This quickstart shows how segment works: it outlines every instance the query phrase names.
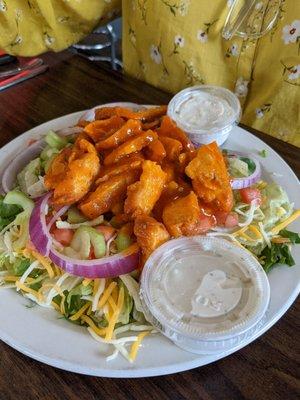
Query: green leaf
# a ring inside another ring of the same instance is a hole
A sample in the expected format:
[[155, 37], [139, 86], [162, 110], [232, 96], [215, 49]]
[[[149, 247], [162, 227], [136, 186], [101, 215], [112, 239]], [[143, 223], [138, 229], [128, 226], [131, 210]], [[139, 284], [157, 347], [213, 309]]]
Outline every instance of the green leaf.
[[68, 294], [67, 299], [67, 303], [69, 307], [71, 307], [72, 297], [74, 297], [78, 296], [78, 297], [90, 295], [92, 294], [92, 289], [91, 285], [83, 286], [85, 285], [80, 284], [71, 290]]
[[290, 252], [289, 246], [285, 244], [272, 243], [271, 247], [267, 247], [263, 250], [261, 254], [264, 258], [263, 259], [264, 263], [263, 266], [264, 270], [268, 273], [275, 264], [285, 264], [289, 266], [291, 266], [295, 265], [295, 262]]
[[22, 276], [26, 270], [27, 270], [31, 263], [31, 261], [30, 260], [26, 258], [20, 257], [21, 258], [17, 258], [15, 262], [12, 264], [10, 264], [10, 267], [9, 267], [14, 275], [18, 276]]
[[291, 243], [294, 244], [299, 244], [300, 242], [300, 235], [298, 233], [292, 232], [284, 229], [279, 232], [279, 233], [282, 237], [290, 239]]
[[240, 157], [240, 159], [246, 163], [247, 163], [248, 167], [249, 174], [251, 174], [255, 171], [256, 167], [255, 162], [252, 160], [246, 157]]
[[22, 208], [20, 206], [13, 204], [8, 204], [4, 203], [4, 196], [0, 196], [0, 217], [5, 218], [15, 217], [18, 214], [22, 211]]
[[258, 153], [262, 158], [266, 158], [267, 156], [267, 151], [268, 150], [264, 149], [258, 152]]

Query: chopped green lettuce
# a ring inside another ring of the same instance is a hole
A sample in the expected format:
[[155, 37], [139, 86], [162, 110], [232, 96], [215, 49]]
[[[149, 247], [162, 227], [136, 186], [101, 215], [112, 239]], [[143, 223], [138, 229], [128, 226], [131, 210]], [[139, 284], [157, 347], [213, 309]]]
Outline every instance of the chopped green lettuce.
[[123, 306], [118, 318], [118, 323], [124, 324], [128, 324], [130, 320], [130, 315], [132, 310], [133, 304], [133, 300], [131, 296], [130, 296], [126, 286], [125, 286], [123, 282], [120, 279], [118, 280], [119, 290], [122, 286], [124, 289], [124, 301]]
[[272, 243], [271, 247], [265, 247], [261, 254], [263, 262], [263, 266], [264, 270], [268, 273], [273, 266], [277, 264], [285, 264], [289, 266], [291, 266], [295, 265], [295, 262], [291, 254], [289, 246], [286, 244]]
[[246, 177], [249, 176], [249, 172], [248, 165], [245, 161], [242, 160], [237, 157], [230, 157], [229, 159], [228, 157], [229, 172], [230, 176], [238, 178]]
[[50, 130], [46, 136], [45, 139], [46, 143], [48, 144], [50, 148], [54, 148], [60, 150], [64, 148], [68, 143], [68, 142], [67, 138], [57, 135], [54, 131]]
[[17, 214], [19, 214], [22, 210], [23, 209], [19, 206], [14, 204], [8, 204], [4, 203], [4, 196], [0, 195], [0, 231], [14, 220]]
[[28, 258], [20, 257], [19, 256], [11, 266], [12, 273], [17, 276], [22, 276], [28, 268], [30, 266], [31, 262]]
[[266, 186], [261, 192], [263, 196], [264, 201], [261, 208], [265, 216], [263, 222], [264, 228], [269, 229], [277, 223], [282, 220], [288, 218], [291, 214], [293, 210], [293, 206], [290, 202], [288, 198], [287, 194], [282, 187], [275, 183], [271, 183]]
[[292, 244], [299, 244], [300, 242], [300, 235], [298, 233], [292, 232], [284, 229], [280, 231], [279, 234], [280, 235], [285, 238], [288, 238]]

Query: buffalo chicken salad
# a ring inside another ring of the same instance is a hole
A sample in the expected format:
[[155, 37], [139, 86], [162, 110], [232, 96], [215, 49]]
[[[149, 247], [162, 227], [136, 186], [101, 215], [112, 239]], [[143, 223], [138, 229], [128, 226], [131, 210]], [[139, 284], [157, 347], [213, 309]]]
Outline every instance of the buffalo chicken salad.
[[142, 341], [147, 335], [157, 332], [145, 318], [139, 295], [139, 278], [145, 262], [158, 247], [172, 238], [201, 235], [222, 237], [247, 250], [258, 260], [267, 273], [277, 264], [295, 265], [290, 248], [300, 242], [299, 234], [288, 230], [288, 225], [300, 216], [300, 210], [295, 210], [284, 189], [274, 182], [262, 179], [260, 161], [253, 155], [219, 148], [215, 142], [196, 149], [185, 133], [166, 114], [166, 106], [159, 106], [140, 110], [118, 107], [103, 107], [96, 109], [93, 122], [81, 119], [75, 127], [56, 132], [50, 131], [41, 140], [30, 143], [7, 168], [1, 184], [5, 192], [0, 199], [0, 289], [12, 288], [39, 306], [55, 309], [60, 315], [72, 323], [84, 326], [96, 341], [112, 345], [112, 354], [106, 359], [111, 360], [120, 354], [131, 362], [135, 360]]

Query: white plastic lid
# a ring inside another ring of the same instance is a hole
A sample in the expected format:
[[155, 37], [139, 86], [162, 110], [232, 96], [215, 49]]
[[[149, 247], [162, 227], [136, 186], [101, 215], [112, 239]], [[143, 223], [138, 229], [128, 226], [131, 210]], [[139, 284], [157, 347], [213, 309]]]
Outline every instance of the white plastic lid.
[[239, 121], [241, 113], [241, 109], [239, 100], [236, 95], [226, 88], [215, 86], [201, 85], [187, 88], [176, 94], [171, 100], [168, 106], [168, 115], [175, 121], [178, 126], [186, 132], [195, 144], [207, 144], [215, 140], [220, 144], [224, 142], [232, 129]]
[[227, 350], [234, 347], [254, 329], [263, 317], [269, 304], [270, 292], [268, 279], [263, 269], [255, 258], [247, 251], [226, 240], [213, 237], [196, 236], [171, 240], [160, 247], [153, 253], [147, 261], [142, 273], [140, 294], [147, 319], [176, 344], [190, 351], [198, 353], [213, 353]]

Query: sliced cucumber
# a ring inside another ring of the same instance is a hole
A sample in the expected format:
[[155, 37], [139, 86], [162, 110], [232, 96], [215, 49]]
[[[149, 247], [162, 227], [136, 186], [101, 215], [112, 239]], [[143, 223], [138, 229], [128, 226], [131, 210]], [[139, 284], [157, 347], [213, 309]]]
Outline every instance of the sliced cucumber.
[[80, 226], [76, 231], [72, 240], [70, 248], [65, 249], [65, 252], [72, 253], [72, 250], [76, 252], [79, 255], [80, 259], [88, 259], [90, 254], [91, 246], [93, 246], [94, 253], [96, 258], [100, 258], [106, 255], [106, 245], [104, 235], [93, 228], [88, 226]]
[[89, 255], [90, 255], [91, 243], [90, 236], [84, 226], [82, 226], [76, 230], [71, 243], [71, 247], [74, 251], [78, 253], [81, 259], [88, 259]]
[[45, 140], [48, 145], [52, 148], [55, 148], [59, 150], [63, 148], [68, 144], [68, 140], [65, 138], [63, 138], [56, 134], [54, 131], [50, 130], [48, 134], [46, 135]]
[[59, 149], [54, 147], [46, 146], [42, 152], [41, 151], [40, 158], [45, 161], [46, 161], [52, 157], [55, 153], [55, 155], [59, 153]]
[[104, 236], [102, 233], [91, 227], [85, 226], [84, 228], [86, 229], [89, 234], [91, 242], [93, 246], [95, 256], [98, 258], [105, 256], [106, 252], [106, 244]]
[[128, 248], [131, 245], [132, 241], [129, 235], [126, 234], [122, 232], [119, 232], [115, 240], [118, 252], [121, 252]]
[[82, 223], [86, 221], [86, 219], [80, 211], [75, 207], [72, 207], [68, 210], [67, 215], [67, 222], [71, 224], [73, 224]]

